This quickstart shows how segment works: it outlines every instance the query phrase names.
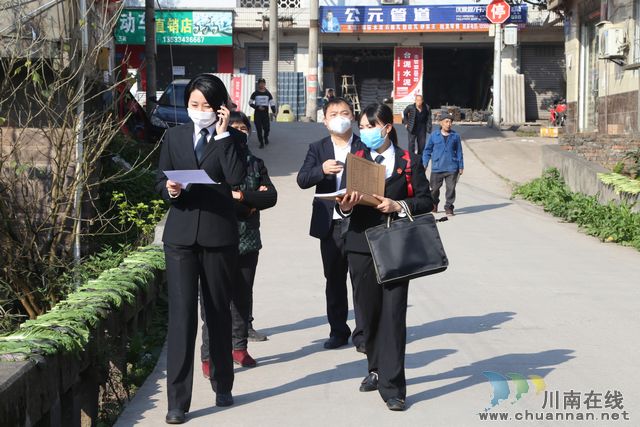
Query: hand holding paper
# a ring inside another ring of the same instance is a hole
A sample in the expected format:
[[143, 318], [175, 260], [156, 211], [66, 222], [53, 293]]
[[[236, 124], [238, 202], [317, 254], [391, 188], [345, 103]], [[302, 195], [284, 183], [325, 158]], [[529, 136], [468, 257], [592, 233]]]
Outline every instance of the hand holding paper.
[[172, 181], [179, 184], [182, 189], [186, 188], [190, 184], [219, 184], [210, 178], [204, 170], [200, 169], [194, 170], [181, 170], [163, 171], [167, 178]]

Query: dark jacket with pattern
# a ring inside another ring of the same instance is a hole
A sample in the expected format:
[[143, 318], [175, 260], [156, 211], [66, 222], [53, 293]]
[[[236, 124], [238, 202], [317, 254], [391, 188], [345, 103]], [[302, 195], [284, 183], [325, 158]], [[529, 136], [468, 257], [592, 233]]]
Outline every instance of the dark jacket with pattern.
[[[418, 123], [416, 123], [416, 118], [418, 113], [417, 108], [415, 104], [409, 104], [405, 109], [403, 113], [403, 122], [407, 127], [408, 132], [413, 133], [418, 130]], [[426, 111], [426, 120], [423, 124], [428, 134], [432, 132], [432, 115], [430, 107], [425, 103], [423, 103], [423, 107]]]
[[[275, 206], [277, 199], [277, 190], [271, 181], [266, 167], [263, 161], [252, 154], [244, 143], [239, 150], [242, 156], [246, 159], [247, 165], [247, 173], [243, 183], [233, 188], [233, 190], [242, 192], [244, 197], [242, 202], [234, 200], [234, 204], [238, 220], [239, 242], [239, 254], [242, 255], [261, 250], [262, 246], [259, 228], [260, 226], [260, 211]], [[257, 191], [260, 186], [268, 187], [266, 191]]]

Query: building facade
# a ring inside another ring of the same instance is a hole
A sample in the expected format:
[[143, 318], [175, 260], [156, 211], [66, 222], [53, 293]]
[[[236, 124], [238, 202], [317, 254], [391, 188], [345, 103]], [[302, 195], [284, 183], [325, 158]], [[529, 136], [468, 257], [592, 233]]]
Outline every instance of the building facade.
[[583, 133], [597, 133], [603, 135], [635, 134], [639, 132], [640, 61], [640, 0], [568, 0], [551, 3], [551, 7], [562, 12], [565, 17], [565, 31], [568, 116], [567, 130], [568, 134]]
[[[401, 73], [412, 72], [411, 94], [422, 93], [431, 106], [453, 105], [472, 110], [485, 110], [490, 106], [493, 65], [493, 41], [484, 13], [488, 0], [394, 0], [377, 0], [320, 0], [319, 74], [320, 96], [325, 88], [335, 88], [341, 95], [344, 75], [352, 76], [362, 105], [375, 101], [382, 101], [401, 96], [407, 88], [401, 88], [403, 81], [397, 73], [400, 56], [411, 50], [417, 62], [411, 69], [401, 69]], [[202, 44], [192, 32], [177, 45], [173, 32], [164, 44], [158, 33], [158, 88], [165, 86], [174, 78], [191, 76], [199, 72], [243, 73], [266, 78], [269, 87], [268, 63], [269, 19], [269, 0], [220, 0], [213, 3], [205, 0], [161, 0], [156, 15], [156, 30], [168, 28], [169, 14], [206, 12], [232, 15], [231, 37], [214, 44]], [[546, 120], [553, 99], [564, 96], [564, 38], [561, 20], [547, 12], [540, 12], [524, 4], [512, 7], [512, 21], [517, 27], [518, 45], [504, 47], [502, 65], [503, 74], [518, 74], [524, 77], [524, 103], [526, 121]], [[285, 73], [286, 85], [277, 88], [279, 95], [302, 91], [308, 67], [309, 0], [278, 0], [279, 52], [279, 72]], [[118, 61], [128, 60], [128, 68], [138, 68], [144, 65], [144, 48], [138, 36], [119, 39], [116, 31]], [[120, 22], [130, 28], [138, 20], [144, 4], [143, 0], [126, 0], [125, 7], [126, 19]], [[180, 16], [177, 25], [181, 25], [186, 16]], [[304, 104], [304, 99], [295, 98], [298, 105]]]

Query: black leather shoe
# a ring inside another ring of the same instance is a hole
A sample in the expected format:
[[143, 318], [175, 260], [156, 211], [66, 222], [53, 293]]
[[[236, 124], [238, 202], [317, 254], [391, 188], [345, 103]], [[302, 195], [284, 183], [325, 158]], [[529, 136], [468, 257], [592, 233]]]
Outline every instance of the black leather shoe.
[[335, 349], [343, 346], [347, 344], [348, 342], [348, 338], [342, 338], [334, 336], [328, 339], [324, 344], [324, 348], [327, 349]]
[[396, 411], [404, 411], [406, 408], [405, 400], [404, 399], [396, 398], [391, 398], [387, 400], [386, 404], [389, 410]]
[[221, 407], [226, 407], [230, 406], [234, 404], [234, 400], [231, 393], [227, 393], [217, 393], [216, 396], [216, 406]]
[[183, 424], [185, 421], [185, 412], [179, 409], [172, 409], [167, 412], [165, 420], [167, 424]]
[[364, 378], [362, 382], [361, 383], [359, 390], [361, 392], [367, 392], [374, 391], [378, 389], [378, 376], [377, 372], [370, 372], [368, 376]]

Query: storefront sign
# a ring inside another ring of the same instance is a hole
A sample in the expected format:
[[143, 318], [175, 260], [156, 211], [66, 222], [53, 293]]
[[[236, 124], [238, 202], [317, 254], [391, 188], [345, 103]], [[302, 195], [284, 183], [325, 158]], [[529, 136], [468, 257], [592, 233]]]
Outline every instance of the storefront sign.
[[[214, 11], [157, 11], [155, 12], [156, 28], [156, 40], [158, 45], [215, 45], [232, 46], [232, 12]], [[115, 39], [117, 44], [141, 45], [145, 43], [145, 31], [144, 10], [124, 9], [120, 16], [115, 31]]]
[[394, 47], [394, 103], [413, 103], [416, 95], [422, 93], [423, 65], [423, 47]]
[[241, 101], [242, 93], [242, 77], [233, 77], [231, 83], [231, 94], [230, 94], [232, 102], [237, 105], [237, 111], [242, 111], [242, 105]]
[[[320, 7], [320, 18], [321, 31], [325, 33], [379, 33], [434, 32], [471, 32], [486, 31], [490, 25], [486, 15], [486, 5], [474, 4], [473, 5], [391, 6]], [[527, 18], [527, 5], [511, 6], [511, 15], [507, 22], [517, 24], [526, 24]]]

